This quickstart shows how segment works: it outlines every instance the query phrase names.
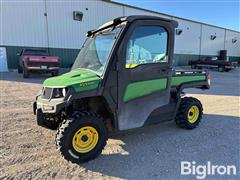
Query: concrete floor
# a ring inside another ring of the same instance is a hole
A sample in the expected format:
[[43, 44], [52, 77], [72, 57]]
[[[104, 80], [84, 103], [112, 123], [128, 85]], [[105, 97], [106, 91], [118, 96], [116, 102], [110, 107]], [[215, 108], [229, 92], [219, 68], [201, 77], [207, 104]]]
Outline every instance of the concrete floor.
[[40, 77], [35, 75], [29, 79], [23, 79], [17, 72], [1, 73], [0, 83], [1, 89], [0, 98], [1, 102], [0, 106], [1, 110], [0, 145], [0, 178], [14, 177], [21, 178], [49, 178], [64, 179], [68, 178], [81, 179], [145, 179], [192, 179], [197, 176], [188, 175], [184, 176], [180, 174], [180, 165], [181, 161], [194, 161], [198, 164], [204, 165], [210, 160], [212, 164], [219, 165], [236, 165], [238, 174], [235, 176], [228, 176], [210, 175], [206, 177], [209, 179], [217, 179], [221, 178], [236, 179], [240, 179], [239, 174], [239, 162], [240, 156], [239, 152], [240, 138], [240, 77], [240, 70], [238, 69], [229, 72], [223, 73], [211, 71], [212, 80], [211, 89], [207, 91], [192, 89], [187, 90], [187, 96], [192, 96], [201, 100], [204, 108], [204, 115], [201, 123], [199, 127], [193, 130], [186, 130], [178, 128], [174, 122], [168, 122], [153, 126], [118, 135], [110, 139], [101, 156], [94, 160], [84, 164], [80, 165], [73, 164], [66, 161], [56, 152], [54, 139], [55, 137], [55, 131], [51, 131], [37, 126], [36, 124], [31, 105], [34, 100], [36, 94], [41, 88], [41, 84], [47, 75]]

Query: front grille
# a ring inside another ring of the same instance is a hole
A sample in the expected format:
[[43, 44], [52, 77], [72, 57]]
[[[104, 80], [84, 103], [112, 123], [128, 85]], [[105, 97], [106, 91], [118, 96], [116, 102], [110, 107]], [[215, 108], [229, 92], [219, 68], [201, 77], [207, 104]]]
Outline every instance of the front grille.
[[43, 89], [42, 98], [46, 99], [50, 99], [52, 94], [52, 90], [54, 89], [51, 88], [45, 88]]
[[33, 67], [47, 66], [48, 67], [58, 67], [59, 65], [59, 63], [57, 62], [38, 62], [28, 61], [27, 65]]

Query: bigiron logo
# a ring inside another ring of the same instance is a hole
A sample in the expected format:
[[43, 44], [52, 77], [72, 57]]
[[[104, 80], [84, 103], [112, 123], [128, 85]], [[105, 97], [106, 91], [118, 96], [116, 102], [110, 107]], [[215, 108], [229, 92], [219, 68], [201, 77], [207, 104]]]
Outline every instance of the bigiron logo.
[[192, 175], [196, 176], [197, 179], [204, 179], [208, 176], [221, 175], [225, 175], [223, 176], [230, 175], [228, 176], [236, 175], [237, 170], [235, 165], [214, 165], [209, 161], [204, 165], [196, 164], [195, 160], [191, 162], [187, 161], [181, 161], [181, 175]]

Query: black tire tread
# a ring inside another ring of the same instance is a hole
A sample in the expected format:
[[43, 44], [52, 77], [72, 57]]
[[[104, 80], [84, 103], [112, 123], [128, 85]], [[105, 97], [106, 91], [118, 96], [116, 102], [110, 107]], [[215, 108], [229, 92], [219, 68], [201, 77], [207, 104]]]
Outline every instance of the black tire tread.
[[24, 67], [23, 68], [23, 78], [28, 78], [29, 77], [29, 73], [27, 69]]
[[77, 160], [69, 159], [67, 155], [66, 157], [65, 150], [65, 144], [61, 143], [64, 141], [65, 135], [66, 134], [69, 132], [70, 126], [72, 126], [75, 120], [78, 120], [86, 116], [90, 116], [94, 118], [96, 118], [101, 121], [103, 121], [103, 120], [98, 114], [85, 111], [83, 112], [81, 112], [75, 111], [70, 118], [64, 119], [57, 130], [55, 141], [56, 143], [56, 147], [58, 151], [65, 160], [70, 161], [74, 163], [81, 163], [86, 162], [95, 158], [99, 155], [100, 155], [106, 144], [107, 139], [108, 135], [107, 134], [106, 138], [103, 143], [102, 148], [97, 151], [96, 152], [94, 155], [86, 160]]
[[[176, 123], [179, 127], [187, 129], [192, 129], [198, 126], [202, 118], [203, 112], [203, 108], [201, 102], [197, 99], [193, 97], [185, 97], [181, 99], [181, 102], [176, 115], [175, 120]], [[195, 124], [189, 124], [187, 120], [186, 119], [186, 114], [188, 111], [190, 106], [194, 105], [192, 104], [197, 104], [199, 108], [199, 117]]]
[[18, 64], [18, 68], [17, 69], [19, 74], [22, 74], [23, 72], [23, 71], [22, 67]]

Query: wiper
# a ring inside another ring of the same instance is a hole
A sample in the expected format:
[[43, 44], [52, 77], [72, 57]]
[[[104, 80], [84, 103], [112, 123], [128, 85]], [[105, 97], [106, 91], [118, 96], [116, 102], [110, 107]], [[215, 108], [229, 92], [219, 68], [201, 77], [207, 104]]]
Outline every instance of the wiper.
[[112, 24], [106, 26], [99, 29], [95, 30], [88, 31], [86, 35], [88, 36], [86, 37], [89, 37], [99, 32], [104, 30], [105, 29], [109, 29], [107, 28], [113, 27], [113, 28], [122, 23], [124, 20], [120, 19], [124, 17], [120, 17], [115, 19], [114, 19]]
[[86, 68], [77, 68], [72, 71], [81, 69], [90, 71], [97, 75], [99, 78], [102, 78], [101, 74], [96, 71]]

